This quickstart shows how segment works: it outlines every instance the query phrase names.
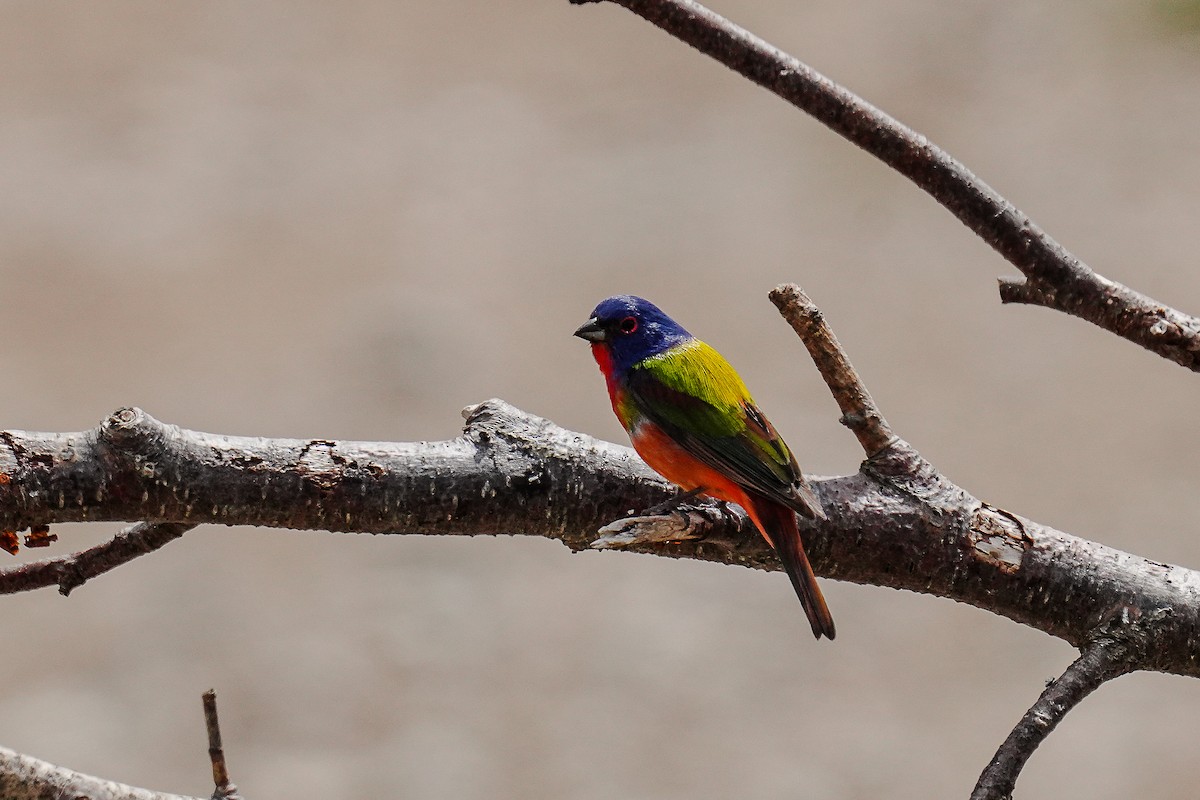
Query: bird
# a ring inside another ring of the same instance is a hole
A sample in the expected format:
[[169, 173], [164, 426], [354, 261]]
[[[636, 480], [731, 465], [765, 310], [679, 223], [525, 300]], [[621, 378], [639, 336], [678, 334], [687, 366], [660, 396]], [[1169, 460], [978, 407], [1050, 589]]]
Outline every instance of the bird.
[[738, 373], [715, 349], [698, 339], [651, 302], [633, 295], [618, 295], [601, 301], [573, 335], [588, 341], [607, 386], [613, 411], [629, 436], [636, 452], [650, 467], [683, 491], [682, 497], [701, 494], [742, 507], [768, 543], [774, 548], [799, 598], [815, 637], [835, 639], [835, 625], [805, 552], [796, 519], [796, 513], [814, 521], [828, 518], [784, 440], [756, 405]]

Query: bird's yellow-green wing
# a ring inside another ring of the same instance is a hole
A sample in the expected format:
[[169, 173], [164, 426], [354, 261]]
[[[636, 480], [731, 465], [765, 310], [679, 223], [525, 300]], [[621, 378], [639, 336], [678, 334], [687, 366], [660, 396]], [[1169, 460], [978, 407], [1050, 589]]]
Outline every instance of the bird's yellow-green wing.
[[807, 516], [823, 517], [820, 505], [802, 477], [795, 460], [784, 441], [757, 408], [737, 372], [717, 351], [700, 341], [693, 340], [644, 360], [630, 370], [626, 378], [627, 391], [640, 412], [694, 456], [726, 475], [745, 488], [781, 501]]

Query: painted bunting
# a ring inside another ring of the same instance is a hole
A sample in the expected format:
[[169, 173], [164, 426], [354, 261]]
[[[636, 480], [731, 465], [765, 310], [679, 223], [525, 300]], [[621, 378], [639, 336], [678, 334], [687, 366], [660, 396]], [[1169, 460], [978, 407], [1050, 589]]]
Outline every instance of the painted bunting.
[[803, 548], [795, 513], [810, 519], [826, 519], [824, 511], [781, 436], [757, 407], [737, 372], [717, 351], [695, 337], [651, 303], [639, 297], [624, 295], [604, 299], [574, 334], [590, 342], [594, 356], [606, 380], [612, 406], [639, 456], [658, 473], [684, 490], [740, 505], [778, 554], [805, 611], [815, 636], [835, 637], [835, 626]]

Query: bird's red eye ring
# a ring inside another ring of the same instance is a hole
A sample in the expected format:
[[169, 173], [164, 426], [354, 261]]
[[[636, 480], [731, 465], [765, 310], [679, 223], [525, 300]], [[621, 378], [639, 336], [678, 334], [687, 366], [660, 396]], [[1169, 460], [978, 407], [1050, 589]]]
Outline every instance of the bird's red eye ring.
[[619, 324], [619, 327], [622, 332], [626, 334], [632, 334], [638, 329], [638, 322], [636, 318], [632, 316], [629, 316], [622, 319]]

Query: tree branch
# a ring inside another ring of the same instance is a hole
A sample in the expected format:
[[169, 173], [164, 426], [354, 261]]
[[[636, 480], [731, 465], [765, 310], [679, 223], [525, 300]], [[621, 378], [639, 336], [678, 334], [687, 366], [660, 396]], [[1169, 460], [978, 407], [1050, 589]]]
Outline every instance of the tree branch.
[[[776, 555], [745, 519], [722, 504], [704, 503], [670, 515], [625, 518], [597, 532], [598, 525], [670, 495], [669, 487], [624, 447], [591, 439], [494, 400], [465, 410], [464, 436], [451, 441], [390, 444], [216, 436], [164, 424], [135, 408], [120, 409], [92, 431], [65, 434], [0, 431], [0, 531], [38, 530], [65, 521], [146, 520], [112, 541], [69, 558], [40, 562], [0, 573], [0, 590], [15, 591], [56, 583], [64, 593], [84, 580], [172, 540], [204, 522], [378, 533], [532, 534], [558, 539], [574, 549], [621, 546], [635, 551], [778, 570]], [[796, 285], [782, 285], [770, 295], [807, 347], [867, 457], [856, 475], [813, 480], [829, 519], [806, 529], [806, 550], [818, 575], [922, 592], [959, 600], [1046, 631], [1085, 649], [1083, 654], [1025, 716], [979, 780], [977, 798], [1005, 797], [1030, 754], [1065, 713], [1105, 679], [1137, 668], [1200, 677], [1200, 573], [1147, 560], [1053, 530], [978, 500], [946, 478], [889, 428], [816, 306]], [[236, 797], [218, 758], [220, 745], [209, 730], [218, 796]], [[0, 750], [0, 789], [24, 768], [22, 760], [6, 765]], [[114, 797], [158, 797], [125, 793]], [[1124, 609], [1116, 622], [1110, 610]]]
[[772, 291], [770, 297], [785, 319], [805, 344], [818, 370], [828, 386], [843, 414], [840, 421], [854, 432], [868, 459], [895, 443], [897, 439], [854, 369], [819, 309], [799, 287], [793, 284], [782, 284]]
[[47, 800], [51, 798], [86, 798], [90, 800], [203, 800], [195, 797], [150, 791], [83, 774], [0, 747], [0, 796], [6, 800]]
[[[494, 400], [466, 410], [464, 436], [449, 442], [394, 444], [226, 437], [189, 431], [159, 422], [138, 409], [120, 409], [92, 431], [73, 434], [0, 432], [0, 542], [15, 547], [15, 532], [31, 528], [36, 542], [48, 542], [43, 527], [56, 522], [106, 520], [140, 521], [109, 542], [76, 554], [0, 571], [0, 593], [57, 585], [64, 596], [88, 579], [161, 547], [202, 522], [377, 533], [528, 534], [557, 539], [574, 549], [599, 545], [776, 570], [775, 555], [744, 518], [718, 504], [700, 504], [669, 515], [624, 518], [595, 533], [598, 524], [667, 496], [669, 488], [622, 447], [590, 439]], [[1009, 797], [1024, 763], [1066, 713], [1107, 680], [1140, 668], [1200, 677], [1200, 573], [1137, 557], [1056, 531], [979, 500], [953, 483], [892, 432], [816, 308], [797, 286], [783, 286], [771, 296], [806, 345], [867, 456], [858, 474], [813, 482], [831, 518], [805, 534], [810, 558], [819, 575], [923, 592], [966, 602], [1060, 637], [1083, 649], [1081, 655], [1024, 715], [978, 780], [973, 799]], [[1200, 321], [1097, 274], [959, 162], [917, 133], [790, 56], [691, 0], [613, 0], [788, 101], [912, 180], [1020, 270], [1025, 279], [1000, 279], [1001, 301], [1041, 305], [1079, 317], [1188, 368], [1200, 372]], [[0, 748], [0, 797], [72, 797], [189, 800], [85, 776]], [[211, 692], [204, 704], [217, 797], [237, 797], [225, 769]]]
[[[152, 791], [98, 778], [61, 767], [0, 747], [0, 797], [4, 800], [41, 800], [65, 798], [95, 800], [202, 800], [194, 797]], [[210, 690], [203, 694], [204, 716], [215, 790], [210, 800], [241, 800], [236, 787], [229, 779], [225, 764], [216, 709], [215, 692]]]
[[[669, 497], [671, 489], [626, 448], [574, 433], [495, 400], [467, 409], [464, 436], [451, 441], [398, 444], [231, 437], [189, 431], [159, 422], [137, 409], [120, 409], [92, 431], [68, 434], [0, 432], [0, 530], [72, 521], [137, 520], [186, 526], [213, 523], [373, 533], [466, 534], [526, 534], [558, 539], [576, 551], [594, 545], [599, 526]], [[1200, 573], [1147, 560], [1054, 530], [984, 502], [952, 483], [888, 428], [835, 341], [797, 287], [784, 286], [774, 295], [789, 316], [808, 314], [797, 328], [826, 374], [846, 416], [866, 419], [864, 449], [874, 452], [855, 475], [813, 481], [830, 520], [806, 530], [806, 547], [817, 574], [833, 578], [928, 593], [975, 605], [1083, 646], [1112, 607], [1124, 603], [1146, 613], [1168, 610], [1140, 667], [1200, 677]], [[644, 540], [637, 534], [643, 518], [624, 519], [629, 550], [777, 570], [778, 559], [742, 515], [726, 513], [717, 503], [691, 506], [666, 534]]]
[[[1001, 279], [1001, 301], [1038, 304], [1079, 317], [1192, 370], [1200, 372], [1200, 320], [1099, 275], [1042, 230], [1033, 221], [955, 159], [921, 135], [793, 57], [692, 0], [609, 0], [631, 11], [787, 101], [913, 181], [1021, 271], [1026, 280]], [[574, 5], [603, 0], [569, 0]]]
[[58, 585], [60, 594], [65, 596], [88, 580], [143, 555], [158, 549], [179, 538], [195, 525], [172, 523], [140, 523], [123, 530], [106, 543], [66, 556], [36, 561], [0, 570], [0, 594], [9, 594], [54, 585]]
[[211, 800], [242, 800], [236, 786], [230, 780], [224, 754], [217, 711], [215, 690], [210, 689], [203, 694], [202, 698], [209, 754], [212, 768], [214, 791]]
[[1034, 751], [1070, 710], [1104, 683], [1136, 669], [1151, 640], [1150, 627], [1141, 620], [1129, 620], [1129, 609], [1121, 609], [1113, 624], [1082, 648], [1081, 654], [1058, 679], [1050, 683], [1012, 731], [983, 772], [971, 795], [971, 800], [1004, 800], [1011, 797], [1019, 774]]

